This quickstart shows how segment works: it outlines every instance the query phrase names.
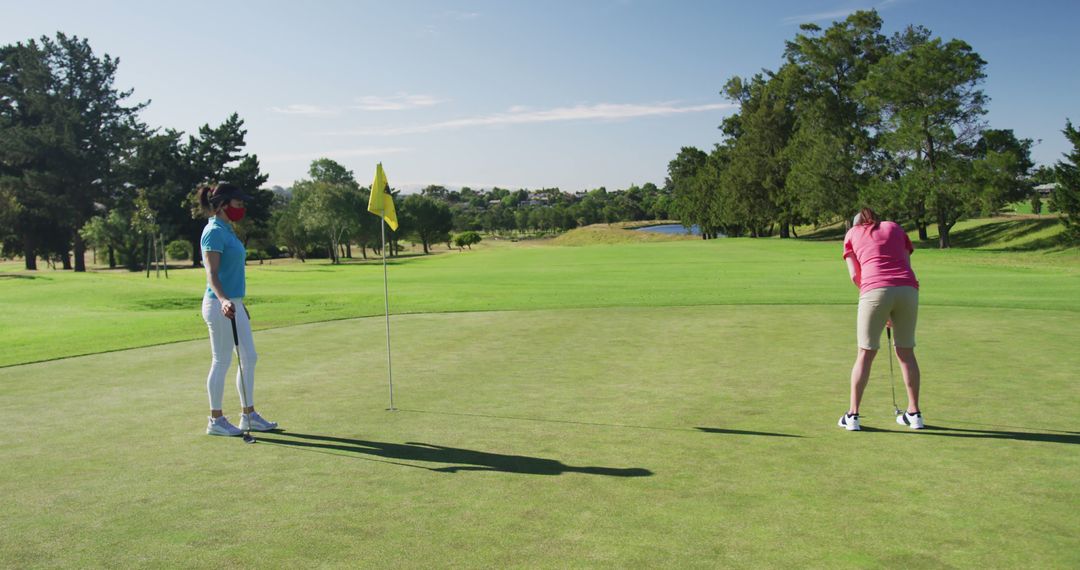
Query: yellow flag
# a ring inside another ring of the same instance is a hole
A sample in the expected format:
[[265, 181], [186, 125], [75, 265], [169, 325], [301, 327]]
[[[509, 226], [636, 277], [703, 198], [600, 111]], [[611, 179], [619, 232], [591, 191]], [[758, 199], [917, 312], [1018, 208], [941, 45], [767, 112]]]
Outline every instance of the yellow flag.
[[389, 226], [392, 230], [396, 231], [398, 227], [398, 222], [392, 196], [387, 192], [388, 184], [382, 165], [379, 162], [371, 189], [368, 207], [369, 212], [381, 217]]

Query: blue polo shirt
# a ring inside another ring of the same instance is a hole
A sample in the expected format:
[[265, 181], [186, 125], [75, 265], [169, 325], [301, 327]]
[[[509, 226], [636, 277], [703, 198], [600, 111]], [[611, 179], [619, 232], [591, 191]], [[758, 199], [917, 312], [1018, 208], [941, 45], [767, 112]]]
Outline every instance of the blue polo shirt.
[[[218, 270], [218, 277], [225, 294], [231, 299], [238, 299], [244, 297], [246, 291], [245, 272], [246, 251], [242, 243], [233, 231], [230, 224], [221, 221], [212, 216], [203, 230], [201, 238], [201, 248], [204, 252], [211, 251], [220, 253], [221, 258]], [[206, 295], [212, 298], [217, 297], [208, 285]]]

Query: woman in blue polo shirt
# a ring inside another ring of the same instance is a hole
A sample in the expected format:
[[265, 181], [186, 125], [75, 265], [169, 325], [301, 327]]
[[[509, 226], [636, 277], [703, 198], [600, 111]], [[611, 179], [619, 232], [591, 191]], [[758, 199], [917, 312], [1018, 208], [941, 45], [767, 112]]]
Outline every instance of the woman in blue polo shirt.
[[[232, 223], [241, 220], [245, 214], [244, 201], [251, 199], [237, 187], [220, 181], [217, 185], [199, 187], [196, 195], [202, 211], [209, 219], [201, 237], [201, 245], [207, 276], [207, 286], [202, 305], [202, 315], [209, 329], [212, 352], [212, 362], [207, 381], [207, 387], [210, 403], [210, 415], [206, 433], [210, 435], [238, 436], [245, 431], [268, 431], [276, 428], [278, 423], [265, 420], [254, 409], [254, 375], [257, 358], [254, 345], [249, 315], [243, 303], [245, 292], [245, 248], [234, 232]], [[222, 401], [226, 374], [235, 348], [232, 321], [235, 321], [241, 366], [237, 374], [237, 390], [246, 406], [242, 408], [240, 427], [235, 426], [222, 414]]]

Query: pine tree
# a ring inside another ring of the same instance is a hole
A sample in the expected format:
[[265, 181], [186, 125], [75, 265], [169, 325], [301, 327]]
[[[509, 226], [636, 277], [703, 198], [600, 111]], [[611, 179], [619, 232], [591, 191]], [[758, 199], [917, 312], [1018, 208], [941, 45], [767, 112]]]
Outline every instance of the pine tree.
[[1073, 127], [1071, 121], [1067, 121], [1066, 126], [1063, 132], [1073, 146], [1072, 151], [1065, 155], [1066, 160], [1058, 162], [1055, 168], [1057, 186], [1052, 193], [1050, 202], [1051, 208], [1059, 212], [1066, 229], [1066, 237], [1074, 243], [1080, 242], [1080, 130]]

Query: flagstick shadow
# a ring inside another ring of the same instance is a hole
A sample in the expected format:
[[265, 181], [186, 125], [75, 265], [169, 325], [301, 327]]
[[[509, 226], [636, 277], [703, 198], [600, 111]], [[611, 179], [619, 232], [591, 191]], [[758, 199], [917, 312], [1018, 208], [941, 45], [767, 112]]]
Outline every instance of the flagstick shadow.
[[337, 451], [397, 460], [442, 464], [447, 467], [431, 468], [405, 464], [398, 464], [445, 473], [454, 473], [466, 471], [487, 471], [552, 476], [568, 473], [577, 473], [618, 477], [640, 477], [654, 475], [651, 470], [640, 468], [622, 468], [567, 465], [557, 460], [528, 456], [500, 454], [417, 442], [393, 443], [282, 431], [275, 434], [293, 439], [260, 437], [258, 441], [279, 445]]
[[[358, 258], [348, 259], [342, 259], [338, 267], [343, 268], [362, 268], [376, 265], [381, 267], [383, 263], [382, 258], [378, 256], [372, 255], [367, 259]], [[403, 253], [391, 258], [387, 258], [386, 263], [387, 266], [407, 265], [411, 258], [420, 258], [425, 255], [422, 253]]]
[[791, 434], [752, 431], [721, 428], [697, 427], [696, 429], [703, 432], [732, 435], [745, 435], [764, 436], [777, 437], [802, 438], [803, 436]]
[[697, 431], [709, 433], [718, 433], [734, 435], [757, 435], [783, 437], [805, 437], [798, 435], [717, 428], [699, 427], [694, 428], [646, 426], [639, 425], [581, 421], [544, 418], [539, 418], [458, 412], [423, 410], [398, 408], [397, 412], [446, 415], [523, 421], [579, 425], [665, 431]]

